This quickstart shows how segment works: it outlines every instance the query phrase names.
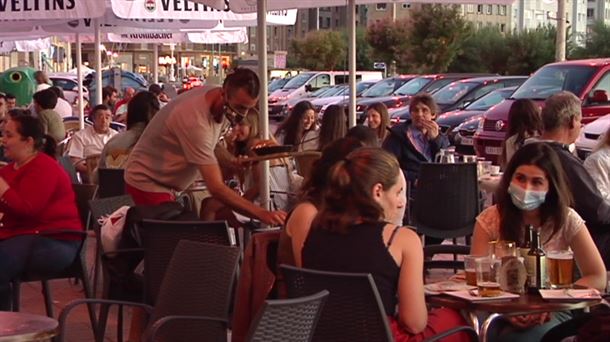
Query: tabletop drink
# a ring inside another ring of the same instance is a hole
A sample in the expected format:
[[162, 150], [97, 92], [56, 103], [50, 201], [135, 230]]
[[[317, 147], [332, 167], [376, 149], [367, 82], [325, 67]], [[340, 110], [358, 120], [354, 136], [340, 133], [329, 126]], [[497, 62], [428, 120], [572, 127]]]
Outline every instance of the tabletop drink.
[[476, 267], [476, 259], [481, 257], [480, 256], [468, 255], [464, 257], [464, 262], [465, 276], [467, 285], [473, 286], [477, 286]]
[[574, 265], [573, 260], [573, 253], [569, 250], [564, 250], [562, 251], [549, 251], [546, 256], [548, 273], [549, 273], [549, 280], [551, 288], [567, 288], [571, 287], [573, 280], [573, 269]]
[[475, 260], [476, 270], [477, 286], [480, 297], [493, 297], [501, 295], [502, 293], [497, 277], [497, 272], [495, 260], [486, 256], [485, 258], [478, 258]]
[[525, 265], [527, 270], [528, 276], [529, 292], [537, 292], [538, 289], [544, 288], [546, 272], [546, 255], [542, 248], [541, 243], [540, 231], [535, 229], [530, 224], [529, 229], [530, 250], [529, 250], [525, 259]]

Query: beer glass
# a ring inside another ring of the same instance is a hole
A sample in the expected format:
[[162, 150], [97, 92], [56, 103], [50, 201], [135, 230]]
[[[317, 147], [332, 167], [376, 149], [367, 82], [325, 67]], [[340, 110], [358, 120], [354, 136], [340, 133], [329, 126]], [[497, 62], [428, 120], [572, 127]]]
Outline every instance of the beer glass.
[[496, 259], [488, 257], [483, 257], [475, 259], [475, 267], [478, 291], [480, 297], [494, 297], [502, 294], [498, 278], [498, 271], [497, 266], [501, 264], [496, 262]]
[[503, 257], [512, 256], [517, 256], [517, 250], [516, 243], [512, 241], [502, 240], [495, 240], [489, 242], [489, 250], [488, 255], [492, 258], [502, 259]]
[[467, 256], [464, 256], [464, 262], [465, 276], [467, 285], [473, 286], [477, 286], [476, 270], [476, 259], [479, 258], [484, 258], [481, 256], [469, 255], [465, 255]]
[[552, 289], [569, 288], [572, 286], [573, 280], [573, 267], [574, 269], [573, 252], [570, 250], [551, 250], [546, 252], [548, 278]]

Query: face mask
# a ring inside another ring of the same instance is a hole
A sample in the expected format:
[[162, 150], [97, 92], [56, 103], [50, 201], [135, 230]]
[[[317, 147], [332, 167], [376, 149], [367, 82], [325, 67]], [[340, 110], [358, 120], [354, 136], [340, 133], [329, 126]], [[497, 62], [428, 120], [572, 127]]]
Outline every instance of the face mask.
[[512, 202], [516, 207], [522, 210], [529, 211], [536, 209], [544, 203], [547, 192], [545, 191], [541, 191], [525, 190], [518, 186], [511, 183], [509, 186], [508, 191], [511, 196]]

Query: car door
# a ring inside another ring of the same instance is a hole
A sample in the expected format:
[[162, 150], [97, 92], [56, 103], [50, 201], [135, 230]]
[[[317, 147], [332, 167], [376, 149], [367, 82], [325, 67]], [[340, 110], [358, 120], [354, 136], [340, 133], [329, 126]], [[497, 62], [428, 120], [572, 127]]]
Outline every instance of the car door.
[[582, 113], [584, 122], [589, 122], [595, 120], [595, 119], [610, 113], [610, 103], [609, 99], [610, 95], [610, 69], [604, 73], [594, 86], [589, 89], [583, 100]]

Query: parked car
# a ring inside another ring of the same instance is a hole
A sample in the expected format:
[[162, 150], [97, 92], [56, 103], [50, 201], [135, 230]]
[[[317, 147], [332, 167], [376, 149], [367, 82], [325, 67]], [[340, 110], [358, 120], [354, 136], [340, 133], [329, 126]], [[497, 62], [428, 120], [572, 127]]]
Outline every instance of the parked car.
[[[349, 89], [345, 89], [345, 90], [332, 96], [322, 97], [312, 100], [312, 103], [314, 106], [319, 118], [322, 117], [327, 107], [331, 105], [336, 104], [346, 105], [349, 97]], [[378, 82], [374, 81], [363, 81], [356, 84], [356, 97], [360, 97], [364, 91], [365, 91]]]
[[475, 154], [473, 143], [473, 136], [477, 130], [480, 123], [483, 119], [483, 115], [478, 115], [468, 119], [457, 126], [449, 133], [453, 136], [453, 143], [456, 149], [456, 152], [461, 154], [470, 155]]
[[[480, 77], [464, 79], [452, 82], [432, 94], [432, 96], [439, 107], [439, 114], [451, 111], [459, 108], [463, 108], [473, 102], [494, 90], [507, 87], [516, 86], [524, 82], [528, 78], [525, 76], [488, 76], [484, 77]], [[392, 123], [403, 122], [410, 117], [408, 106], [395, 111], [389, 112]]]
[[[342, 84], [344, 85], [338, 85], [321, 88], [316, 91], [305, 97], [290, 99], [292, 100], [287, 101], [282, 110], [281, 115], [275, 117], [275, 119], [282, 119], [288, 116], [296, 104], [302, 101], [308, 101], [312, 102], [317, 99], [335, 96], [347, 90], [348, 85]], [[317, 112], [320, 109], [316, 109]]]
[[501, 144], [504, 139], [507, 129], [508, 112], [514, 99], [531, 99], [541, 106], [546, 98], [560, 91], [569, 91], [575, 94], [582, 100], [583, 123], [588, 123], [610, 112], [610, 102], [607, 97], [610, 90], [610, 58], [605, 59], [595, 59], [567, 61], [548, 64], [542, 67], [515, 91], [511, 97], [488, 111], [484, 115], [484, 120], [474, 136], [475, 149], [478, 155], [495, 162], [501, 153]]
[[474, 117], [482, 116], [489, 108], [501, 102], [512, 94], [517, 87], [511, 87], [503, 88], [495, 90], [462, 108], [439, 115], [436, 121], [439, 125], [447, 128], [450, 133], [449, 138], [452, 143], [453, 139], [453, 128]]
[[610, 113], [596, 120], [585, 125], [575, 143], [577, 154], [583, 160], [587, 158], [593, 151], [597, 146], [604, 135], [610, 127]]
[[[53, 84], [53, 86], [57, 86], [63, 90], [66, 101], [72, 104], [76, 103], [78, 96], [78, 80], [77, 75], [67, 74], [50, 74], [49, 78]], [[85, 100], [89, 101], [89, 92], [86, 87], [82, 87], [83, 91], [83, 96]]]
[[283, 86], [292, 78], [278, 78], [271, 81], [268, 86], [268, 94], [270, 94], [279, 89], [283, 88]]

